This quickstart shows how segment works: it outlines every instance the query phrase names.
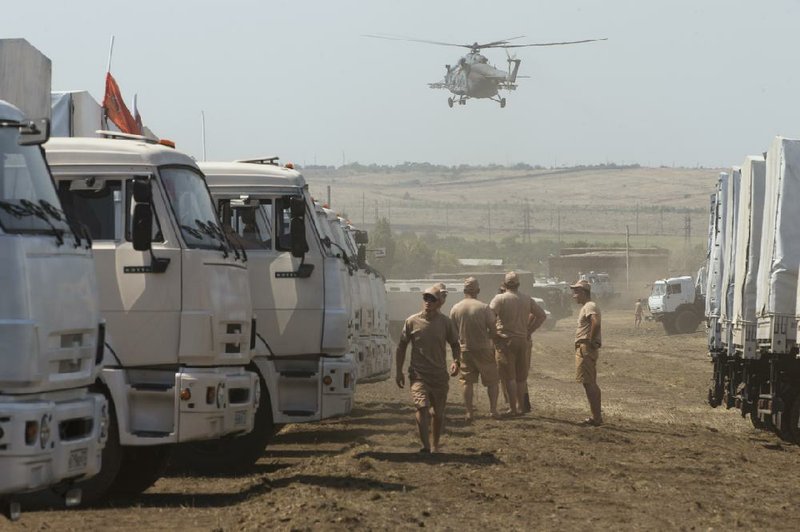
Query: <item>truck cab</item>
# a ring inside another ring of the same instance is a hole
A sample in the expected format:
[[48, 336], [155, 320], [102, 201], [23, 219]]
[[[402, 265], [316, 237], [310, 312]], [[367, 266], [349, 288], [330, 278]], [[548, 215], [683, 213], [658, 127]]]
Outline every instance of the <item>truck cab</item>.
[[259, 375], [249, 370], [256, 336], [245, 253], [229, 243], [221, 228], [204, 177], [192, 159], [174, 149], [141, 137], [121, 138], [64, 138], [51, 140], [45, 147], [64, 208], [90, 234], [100, 291], [100, 311], [105, 318], [112, 347], [106, 352], [99, 385], [113, 406], [109, 442], [103, 457], [103, 471], [83, 488], [92, 492], [92, 499], [137, 494], [151, 485], [161, 474], [174, 445], [243, 435], [252, 431], [260, 398]]
[[317, 213], [303, 176], [295, 170], [278, 166], [276, 157], [227, 163], [200, 163], [225, 229], [247, 252], [253, 303], [258, 325], [259, 354], [253, 361], [265, 385], [274, 424], [312, 422], [348, 414], [352, 408], [356, 371], [350, 343], [352, 334], [351, 317], [347, 291], [350, 269], [347, 259], [338, 252]]
[[694, 332], [701, 321], [702, 313], [705, 304], [701, 294], [697, 293], [696, 286], [691, 276], [683, 276], [658, 280], [653, 283], [651, 294], [648, 299], [649, 310], [655, 320], [661, 322], [667, 334], [684, 333]]
[[41, 148], [49, 134], [49, 121], [27, 121], [18, 109], [0, 100], [0, 262], [0, 385], [0, 499], [6, 499], [11, 519], [18, 518], [20, 507], [15, 495], [54, 486], [71, 505], [79, 502], [80, 494], [75, 482], [100, 472], [102, 450], [108, 434], [108, 405], [104, 395], [89, 391], [101, 369], [105, 330], [99, 311], [96, 279], [89, 242], [63, 211]]

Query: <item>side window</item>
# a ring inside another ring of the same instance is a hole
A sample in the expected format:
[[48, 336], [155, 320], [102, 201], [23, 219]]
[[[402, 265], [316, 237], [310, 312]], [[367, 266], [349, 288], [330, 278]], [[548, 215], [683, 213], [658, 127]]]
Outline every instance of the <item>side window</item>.
[[273, 208], [272, 199], [261, 199], [258, 205], [246, 204], [237, 204], [236, 200], [222, 200], [219, 204], [219, 216], [227, 237], [235, 246], [247, 249], [255, 249], [268, 250], [272, 249], [272, 230]]
[[121, 182], [117, 180], [102, 181], [90, 176], [90, 178], [59, 182], [59, 195], [66, 213], [72, 219], [86, 227], [93, 240], [116, 240], [119, 232], [122, 215], [122, 203]]
[[[132, 222], [133, 206], [132, 202], [133, 190], [133, 179], [127, 179], [125, 183], [125, 240], [132, 243]], [[152, 242], [163, 243], [164, 239], [159, 220], [153, 208], [153, 215]]]
[[276, 198], [275, 204], [276, 249], [282, 251], [291, 251], [291, 237], [290, 228], [291, 224], [290, 197], [286, 196], [281, 198]]

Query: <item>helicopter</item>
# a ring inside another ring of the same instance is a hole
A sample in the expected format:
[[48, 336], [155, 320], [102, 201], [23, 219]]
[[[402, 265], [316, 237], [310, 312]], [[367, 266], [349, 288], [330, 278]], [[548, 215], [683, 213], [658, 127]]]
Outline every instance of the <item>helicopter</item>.
[[[502, 109], [506, 106], [506, 98], [499, 96], [499, 90], [516, 90], [517, 84], [518, 74], [521, 61], [509, 53], [509, 49], [516, 48], [554, 46], [587, 43], [607, 40], [606, 38], [559, 42], [520, 44], [510, 42], [525, 37], [519, 36], [486, 43], [459, 44], [427, 40], [391, 35], [364, 35], [365, 37], [416, 42], [445, 46], [466, 48], [470, 51], [454, 65], [445, 65], [446, 70], [444, 80], [428, 84], [431, 89], [448, 89], [455, 97], [448, 97], [447, 104], [451, 108], [456, 104], [465, 105], [468, 99], [489, 99], [498, 103]], [[480, 50], [502, 48], [506, 50], [508, 66], [507, 70], [501, 70], [490, 64]]]

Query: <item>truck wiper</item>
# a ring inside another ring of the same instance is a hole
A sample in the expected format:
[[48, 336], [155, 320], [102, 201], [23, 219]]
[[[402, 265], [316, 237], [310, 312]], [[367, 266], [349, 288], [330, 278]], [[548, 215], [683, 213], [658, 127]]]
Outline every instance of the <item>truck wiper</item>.
[[64, 245], [63, 230], [59, 230], [50, 220], [44, 208], [26, 199], [21, 199], [18, 204], [13, 203], [0, 200], [0, 208], [16, 218], [20, 219], [27, 216], [33, 216], [42, 220], [50, 227], [50, 234], [56, 237], [56, 242], [58, 246]]
[[229, 256], [229, 252], [228, 248], [225, 244], [225, 240], [219, 237], [216, 233], [212, 227], [213, 223], [209, 225], [199, 219], [195, 219], [195, 224], [200, 230], [204, 234], [219, 242], [220, 244], [218, 250], [222, 252], [224, 258], [227, 258]]
[[226, 236], [224, 231], [221, 226], [209, 220], [206, 225], [214, 231], [218, 236], [220, 241], [227, 242], [231, 249], [232, 249], [237, 260], [247, 261], [247, 255], [244, 246], [240, 244], [238, 247]]
[[[69, 220], [64, 212], [46, 200], [40, 198], [39, 204], [48, 215], [60, 222], [64, 222], [70, 229], [75, 243], [74, 246], [76, 248], [80, 247], [82, 241], [75, 226]], [[91, 247], [90, 243], [89, 247]]]

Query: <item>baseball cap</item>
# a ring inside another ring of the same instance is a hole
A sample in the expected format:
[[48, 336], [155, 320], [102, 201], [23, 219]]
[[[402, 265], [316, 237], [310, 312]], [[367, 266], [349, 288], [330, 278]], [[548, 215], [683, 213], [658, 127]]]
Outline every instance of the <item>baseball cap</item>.
[[582, 280], [578, 280], [575, 284], [570, 285], [571, 290], [572, 289], [581, 289], [587, 291], [585, 292], [590, 292], [591, 290], [591, 285], [587, 280], [583, 279]]
[[506, 273], [504, 279], [504, 285], [507, 287], [514, 287], [519, 286], [520, 282], [517, 273], [513, 271], [509, 271], [511, 272]]
[[434, 297], [437, 301], [441, 301], [443, 297], [443, 293], [441, 289], [440, 289], [438, 285], [434, 285], [424, 290], [423, 295], [423, 299], [425, 295], [430, 295]]
[[479, 284], [478, 280], [474, 277], [471, 276], [464, 279], [464, 292], [470, 293], [474, 293], [479, 291]]

